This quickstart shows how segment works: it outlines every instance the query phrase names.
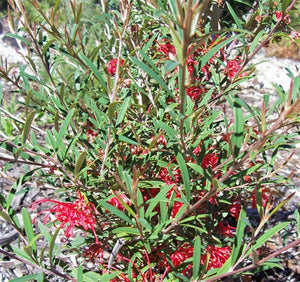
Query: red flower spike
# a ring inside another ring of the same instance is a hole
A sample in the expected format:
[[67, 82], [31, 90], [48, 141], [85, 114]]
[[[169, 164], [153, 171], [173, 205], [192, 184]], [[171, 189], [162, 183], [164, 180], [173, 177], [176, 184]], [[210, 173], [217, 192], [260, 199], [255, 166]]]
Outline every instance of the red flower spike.
[[42, 222], [46, 222], [51, 214], [55, 214], [56, 218], [53, 224], [55, 224], [58, 220], [60, 223], [60, 228], [65, 229], [64, 234], [63, 242], [66, 242], [73, 234], [74, 227], [81, 227], [85, 230], [91, 229], [94, 235], [96, 243], [99, 244], [95, 229], [97, 221], [95, 215], [97, 211], [95, 207], [91, 202], [87, 202], [83, 194], [78, 190], [78, 199], [73, 202], [75, 203], [62, 202], [54, 200], [48, 199], [42, 199], [34, 202], [31, 206], [32, 210], [38, 205], [45, 202], [55, 203], [50, 209], [46, 209], [39, 212], [33, 221], [33, 224], [37, 217], [44, 212], [48, 213], [47, 214]]

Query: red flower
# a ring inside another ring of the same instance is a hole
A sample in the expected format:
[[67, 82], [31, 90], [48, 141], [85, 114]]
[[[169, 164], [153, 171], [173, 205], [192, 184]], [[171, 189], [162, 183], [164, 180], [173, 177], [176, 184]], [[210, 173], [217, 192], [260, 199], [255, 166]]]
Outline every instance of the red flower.
[[144, 148], [135, 145], [131, 145], [130, 148], [132, 154], [135, 155], [146, 155], [148, 154], [148, 150], [146, 149], [142, 149]]
[[[171, 254], [170, 257], [174, 267], [176, 268], [177, 267], [189, 258], [193, 256], [193, 247], [186, 243], [184, 244], [178, 248], [178, 250]], [[166, 273], [167, 273], [171, 270], [171, 266], [170, 265], [165, 257], [165, 254], [161, 253], [156, 253], [156, 257], [160, 260], [157, 265], [158, 269], [162, 270]], [[187, 274], [185, 273], [192, 269], [192, 264], [189, 264], [182, 272], [182, 274]]]
[[172, 173], [174, 177], [174, 180], [166, 167], [165, 167], [160, 170], [159, 175], [160, 179], [166, 183], [168, 185], [172, 184], [176, 182], [177, 183], [181, 182], [181, 174], [179, 169], [171, 169]]
[[187, 60], [187, 66], [188, 72], [191, 77], [193, 76], [194, 68], [195, 65], [197, 65], [197, 62], [193, 60], [192, 56], [190, 56]]
[[229, 79], [233, 79], [237, 73], [240, 67], [240, 64], [239, 57], [236, 58], [232, 60], [227, 61], [227, 63], [226, 67], [224, 71], [225, 75], [227, 75]]
[[100, 262], [98, 263], [102, 264], [104, 259], [104, 252], [101, 246], [101, 244], [97, 243], [93, 243], [84, 253], [84, 257], [87, 258], [93, 262], [100, 254]]
[[236, 228], [232, 226], [231, 227], [227, 221], [220, 221], [217, 226], [217, 230], [220, 234], [225, 236], [228, 237], [233, 237], [233, 232]]
[[91, 139], [95, 137], [97, 137], [98, 133], [97, 135], [97, 132], [93, 131], [92, 129], [88, 129], [86, 135], [87, 133], [87, 138], [91, 138]]
[[130, 205], [131, 205], [131, 201], [128, 198], [124, 193], [122, 193], [118, 195], [118, 197], [116, 196], [108, 200], [107, 202], [118, 209], [123, 212], [126, 210], [122, 203], [120, 202], [119, 197], [125, 204]]
[[157, 145], [162, 144], [160, 145], [167, 146], [167, 141], [164, 136], [165, 135], [161, 135], [157, 140]]
[[186, 89], [187, 95], [193, 100], [198, 100], [199, 96], [200, 97], [203, 92], [203, 88], [196, 86], [191, 86]]
[[206, 155], [205, 155], [202, 161], [201, 166], [203, 169], [212, 168], [212, 169], [216, 167], [217, 164], [219, 159], [216, 153], [211, 153]]
[[164, 44], [159, 44], [157, 50], [158, 48], [158, 51], [168, 56], [169, 56], [170, 52], [173, 55], [177, 54], [176, 53], [175, 47], [174, 46], [170, 44], [168, 39], [165, 39], [161, 40], [167, 42]]
[[281, 20], [282, 16], [282, 12], [280, 11], [275, 11], [275, 16], [277, 21]]
[[[106, 65], [108, 73], [113, 76], [114, 74], [115, 76], [116, 72], [118, 60], [116, 57], [115, 59], [111, 59], [107, 65]], [[120, 66], [123, 66], [124, 64], [124, 60], [122, 59], [120, 59]]]
[[231, 216], [232, 216], [238, 220], [241, 209], [241, 203], [238, 201], [236, 201], [232, 203], [230, 207], [230, 212]]
[[33, 221], [42, 213], [47, 212], [47, 214], [44, 219], [44, 223], [47, 221], [51, 213], [55, 214], [56, 218], [54, 224], [58, 221], [60, 222], [60, 227], [66, 230], [64, 232], [64, 237], [61, 241], [65, 242], [73, 235], [73, 231], [74, 227], [81, 227], [85, 230], [92, 229], [97, 245], [98, 239], [96, 234], [95, 227], [97, 222], [96, 218], [94, 214], [98, 212], [95, 207], [91, 202], [87, 202], [83, 194], [78, 190], [78, 199], [73, 202], [75, 203], [61, 202], [54, 200], [46, 199], [38, 200], [31, 205], [32, 210], [38, 205], [44, 202], [50, 202], [55, 204], [49, 209], [45, 209], [38, 213], [36, 217]]
[[230, 247], [222, 247], [208, 246], [206, 249], [206, 254], [202, 256], [201, 257], [201, 264], [204, 264], [206, 260], [207, 256], [207, 252], [208, 253], [210, 254], [209, 259], [208, 266], [207, 270], [215, 268], [219, 268], [222, 267], [229, 257], [231, 253], [231, 251]]

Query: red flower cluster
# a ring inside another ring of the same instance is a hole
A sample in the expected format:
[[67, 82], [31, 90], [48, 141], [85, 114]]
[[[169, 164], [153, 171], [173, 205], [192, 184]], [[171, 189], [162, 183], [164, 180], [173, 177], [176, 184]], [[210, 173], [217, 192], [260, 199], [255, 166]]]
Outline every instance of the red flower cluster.
[[[111, 59], [107, 65], [106, 65], [108, 73], [112, 76], [114, 76], [116, 73], [117, 66], [118, 60], [117, 58], [113, 58], [115, 59]], [[124, 60], [122, 59], [120, 59], [120, 66], [123, 66], [124, 64]]]
[[98, 133], [91, 129], [88, 129], [86, 135], [87, 133], [87, 138], [90, 139], [95, 138], [93, 137], [97, 137], [98, 134], [96, 134]]
[[79, 190], [77, 195], [78, 199], [73, 202], [75, 203], [62, 202], [54, 200], [48, 199], [44, 199], [34, 202], [31, 206], [32, 209], [36, 208], [36, 206], [42, 203], [46, 202], [55, 203], [50, 209], [46, 209], [39, 212], [33, 222], [34, 222], [39, 215], [45, 212], [47, 213], [43, 221], [46, 222], [49, 218], [51, 214], [55, 214], [56, 218], [54, 224], [59, 221], [61, 228], [65, 229], [64, 234], [63, 242], [66, 242], [73, 234], [74, 227], [81, 227], [85, 230], [91, 229], [95, 238], [97, 244], [98, 240], [96, 233], [95, 228], [97, 221], [95, 215], [97, 211], [95, 207], [91, 202], [87, 202], [83, 194]]
[[226, 74], [231, 81], [236, 75], [240, 67], [241, 62], [239, 57], [236, 57], [236, 58], [232, 60], [228, 60], [227, 63], [226, 68], [224, 70], [225, 76]]
[[204, 92], [204, 89], [202, 87], [196, 86], [191, 86], [186, 89], [187, 95], [193, 100], [198, 100], [203, 92]]
[[[193, 247], [186, 243], [184, 244], [178, 248], [178, 250], [171, 254], [170, 255], [171, 260], [174, 267], [175, 268], [177, 267], [189, 258], [193, 256]], [[157, 259], [158, 257], [160, 261], [158, 262], [156, 266], [160, 271], [164, 271], [165, 275], [166, 274], [171, 271], [171, 267], [168, 261], [165, 256], [165, 254], [160, 252], [156, 253], [154, 252]], [[182, 272], [182, 274], [188, 274], [189, 270], [193, 269], [192, 268], [192, 264], [189, 264]]]
[[206, 254], [202, 256], [201, 257], [201, 264], [204, 264], [207, 258], [207, 257], [209, 253], [209, 259], [208, 266], [207, 270], [211, 269], [218, 268], [222, 267], [229, 257], [231, 253], [231, 251], [230, 247], [222, 247], [208, 246], [206, 249]]
[[165, 55], [169, 56], [169, 54], [175, 55], [176, 53], [175, 47], [172, 45], [171, 45], [169, 40], [167, 39], [162, 39], [163, 42], [166, 42], [164, 43], [159, 43], [157, 49], [157, 50]]
[[205, 169], [211, 168], [211, 169], [215, 168], [218, 162], [219, 158], [215, 152], [208, 154], [204, 156], [202, 161], [201, 166], [204, 170]]
[[[200, 263], [203, 265], [206, 261], [207, 257], [209, 257], [208, 270], [210, 269], [219, 268], [223, 266], [223, 265], [229, 257], [231, 253], [230, 247], [225, 247], [207, 246], [205, 254], [201, 256]], [[193, 247], [186, 243], [181, 246], [174, 253], [170, 254], [170, 258], [175, 269], [176, 268], [186, 261], [189, 258], [193, 257]], [[170, 264], [165, 257], [164, 253], [158, 252], [160, 253], [155, 253], [156, 258], [158, 258], [161, 260], [157, 263], [156, 267], [165, 273], [170, 272], [171, 268]], [[192, 264], [190, 264], [181, 271], [182, 274], [189, 276], [192, 274]]]

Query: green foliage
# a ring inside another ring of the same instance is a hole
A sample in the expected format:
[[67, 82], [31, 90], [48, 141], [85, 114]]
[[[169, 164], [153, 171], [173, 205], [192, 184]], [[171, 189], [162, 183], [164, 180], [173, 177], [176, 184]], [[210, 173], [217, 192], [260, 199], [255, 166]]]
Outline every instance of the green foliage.
[[[101, 1], [101, 3], [67, 1], [41, 2], [28, 0], [23, 7], [17, 0], [10, 2], [15, 15], [23, 18], [19, 22], [23, 27], [8, 35], [21, 41], [27, 53], [16, 77], [5, 65], [0, 67], [1, 78], [13, 83], [16, 93], [24, 98], [18, 114], [4, 107], [7, 103], [1, 94], [1, 111], [12, 112], [8, 119], [19, 130], [11, 130], [7, 123], [3, 124], [5, 135], [0, 141], [1, 147], [12, 157], [7, 160], [28, 164], [35, 168], [23, 175], [12, 188], [7, 198], [0, 198], [3, 209], [1, 216], [19, 232], [21, 240], [19, 246], [11, 245], [9, 255], [17, 255], [22, 262], [37, 266], [48, 279], [57, 276], [72, 281], [109, 281], [114, 278], [124, 281], [153, 281], [159, 279], [166, 281], [215, 280], [261, 266], [265, 268], [278, 266], [277, 261], [266, 261], [257, 255], [261, 246], [282, 229], [287, 228], [288, 222], [269, 227], [271, 217], [290, 197], [275, 206], [274, 198], [278, 185], [286, 185], [287, 179], [281, 175], [275, 164], [278, 153], [294, 146], [295, 134], [291, 129], [299, 125], [299, 76], [294, 76], [290, 92], [277, 87], [277, 100], [271, 104], [266, 93], [262, 109], [255, 108], [240, 93], [240, 83], [253, 78], [251, 60], [272, 38], [289, 32], [291, 28], [284, 17], [277, 18], [275, 12], [281, 11], [285, 17], [292, 8], [294, 1], [268, 5], [262, 0], [254, 8], [245, 1], [229, 1], [223, 6], [212, 1]], [[29, 210], [22, 209], [22, 219], [24, 230], [11, 206], [17, 187], [31, 181], [32, 177], [54, 189], [56, 199], [43, 199], [31, 204], [34, 209], [41, 205], [49, 205], [31, 223]], [[73, 252], [98, 264], [91, 272], [84, 262], [76, 268], [62, 256]], [[252, 222], [248, 209], [256, 209], [259, 216], [257, 225]], [[56, 230], [52, 235], [46, 223], [51, 213]], [[35, 273], [21, 279], [43, 279], [43, 274]], [[73, 239], [77, 232], [87, 232], [90, 236]], [[43, 240], [47, 247], [39, 250], [37, 240]], [[36, 221], [46, 212], [43, 224]], [[210, 17], [218, 9], [220, 16]], [[63, 232], [62, 244], [57, 239]], [[255, 263], [247, 266], [249, 258]]]

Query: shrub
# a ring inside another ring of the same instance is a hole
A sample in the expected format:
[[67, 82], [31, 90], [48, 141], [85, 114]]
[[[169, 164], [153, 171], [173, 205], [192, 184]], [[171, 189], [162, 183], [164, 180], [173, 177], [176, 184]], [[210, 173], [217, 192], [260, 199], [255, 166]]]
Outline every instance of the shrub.
[[[18, 0], [10, 0], [15, 15], [20, 15], [18, 30], [10, 20], [15, 33], [6, 35], [16, 38], [23, 45], [24, 64], [20, 64], [18, 73], [13, 74], [3, 60], [0, 72], [2, 78], [13, 83], [20, 96], [24, 97], [17, 129], [9, 136], [1, 138], [1, 146], [12, 156], [6, 160], [30, 165], [29, 170], [20, 180], [46, 184], [55, 189], [55, 198], [43, 198], [33, 202], [30, 209], [22, 208], [21, 223], [11, 205], [16, 189], [14, 185], [7, 198], [1, 197], [1, 216], [19, 232], [20, 240], [17, 246], [12, 244], [0, 252], [39, 269], [28, 275], [28, 280], [60, 277], [73, 281], [182, 281], [199, 280], [212, 281], [245, 272], [280, 266], [275, 257], [286, 249], [300, 243], [298, 238], [279, 251], [261, 257], [261, 248], [274, 234], [287, 227], [290, 222], [282, 222], [270, 227], [269, 219], [292, 195], [275, 204], [275, 198], [279, 185], [289, 185], [288, 179], [282, 175], [275, 161], [279, 151], [293, 148], [299, 119], [300, 101], [299, 92], [300, 76], [292, 77], [291, 88], [287, 93], [278, 86], [276, 102], [269, 102], [270, 94], [264, 94], [261, 109], [255, 108], [240, 93], [241, 83], [254, 77], [251, 60], [271, 39], [290, 34], [289, 15], [296, 1], [273, 2], [261, 0], [245, 10], [240, 1], [120, 1], [101, 1], [102, 5], [90, 2], [87, 11], [97, 10], [97, 15], [86, 16], [84, 3], [69, 2], [68, 20], [63, 24], [56, 24], [56, 18], [63, 18], [59, 0], [51, 10], [43, 10], [37, 0], [28, 0], [40, 19], [36, 23], [27, 19], [28, 8]], [[80, 257], [75, 263], [63, 257], [73, 253]], [[257, 211], [258, 224], [251, 219], [250, 208]], [[88, 266], [88, 259], [93, 263], [92, 271]], [[40, 240], [47, 246], [40, 249]], [[43, 195], [41, 188], [36, 184], [36, 188]], [[217, 10], [219, 17], [212, 17]]]

